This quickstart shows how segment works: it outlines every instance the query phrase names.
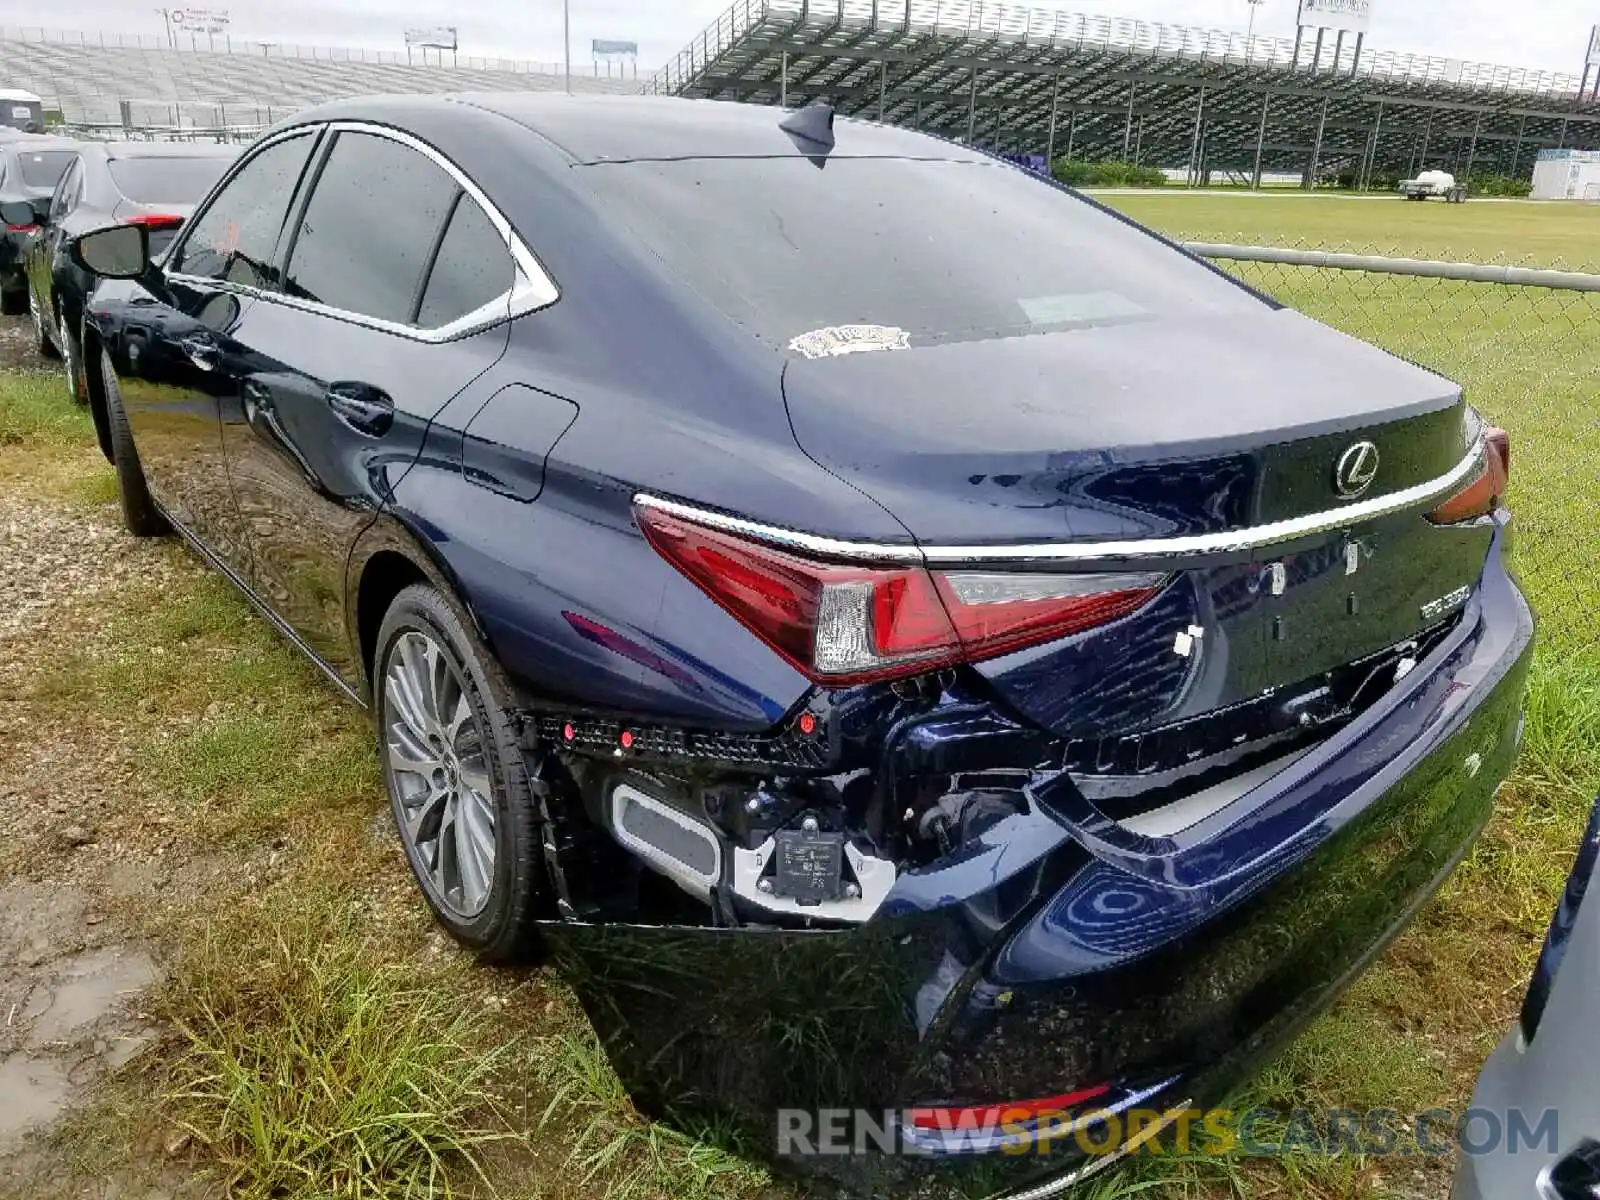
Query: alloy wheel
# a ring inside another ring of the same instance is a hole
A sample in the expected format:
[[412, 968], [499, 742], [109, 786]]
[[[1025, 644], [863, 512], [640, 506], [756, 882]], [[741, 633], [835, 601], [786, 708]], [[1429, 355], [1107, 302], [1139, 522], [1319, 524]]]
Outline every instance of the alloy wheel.
[[493, 883], [496, 851], [495, 809], [482, 729], [468, 701], [458, 671], [440, 645], [425, 633], [410, 629], [395, 639], [385, 669], [382, 716], [389, 787], [401, 836], [420, 877], [436, 901], [460, 918], [472, 919], [485, 909]]

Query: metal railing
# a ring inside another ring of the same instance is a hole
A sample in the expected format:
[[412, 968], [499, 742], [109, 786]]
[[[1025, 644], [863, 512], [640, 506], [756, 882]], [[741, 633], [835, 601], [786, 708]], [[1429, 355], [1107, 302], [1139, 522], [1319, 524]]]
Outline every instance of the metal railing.
[[1541, 620], [1541, 638], [1556, 654], [1600, 654], [1600, 594], [1593, 581], [1600, 554], [1600, 523], [1595, 520], [1600, 479], [1600, 272], [1543, 269], [1518, 263], [1461, 263], [1373, 254], [1362, 248], [1270, 247], [1186, 241], [1186, 247], [1302, 312], [1440, 373], [1463, 386], [1473, 407], [1512, 433], [1511, 505], [1517, 520], [1516, 559], [1523, 583]]
[[[673, 93], [692, 81], [702, 69], [768, 17], [823, 26], [839, 24], [939, 37], [965, 37], [1090, 48], [1101, 48], [1266, 66], [1311, 66], [1313, 50], [1290, 39], [1253, 37], [1227, 30], [1036, 8], [987, 0], [738, 0], [646, 84], [649, 91]], [[1331, 45], [1321, 62], [1325, 70], [1354, 70], [1361, 77], [1452, 84], [1481, 89], [1576, 97], [1582, 82], [1578, 75], [1435, 56], [1367, 50], [1356, 60], [1355, 38], [1347, 38], [1342, 49]]]

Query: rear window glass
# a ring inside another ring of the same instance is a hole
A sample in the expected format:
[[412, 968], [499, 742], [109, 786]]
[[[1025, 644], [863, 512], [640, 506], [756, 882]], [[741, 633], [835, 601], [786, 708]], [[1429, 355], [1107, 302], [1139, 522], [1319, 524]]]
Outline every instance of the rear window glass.
[[226, 158], [133, 158], [111, 160], [109, 170], [118, 191], [131, 202], [156, 206], [160, 204], [194, 205], [204, 198], [229, 165]]
[[832, 157], [822, 169], [799, 157], [775, 159], [705, 159], [594, 165], [585, 169], [585, 180], [680, 277], [720, 309], [777, 347], [808, 356], [1023, 335], [1185, 314], [1244, 312], [1259, 309], [1261, 302], [1213, 271], [1080, 199], [997, 163]]
[[76, 156], [76, 151], [48, 151], [18, 152], [21, 180], [30, 187], [53, 189]]

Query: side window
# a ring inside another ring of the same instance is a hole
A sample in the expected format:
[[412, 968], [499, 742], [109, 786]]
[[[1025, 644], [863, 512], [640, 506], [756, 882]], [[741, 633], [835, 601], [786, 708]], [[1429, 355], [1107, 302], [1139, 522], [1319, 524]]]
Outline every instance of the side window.
[[507, 243], [483, 210], [470, 196], [462, 193], [442, 239], [422, 295], [415, 323], [425, 329], [438, 328], [469, 314], [510, 291], [515, 277]]
[[310, 133], [274, 143], [253, 156], [224, 187], [189, 230], [171, 265], [176, 273], [257, 287], [272, 287], [276, 282], [272, 259], [293, 196], [315, 139]]
[[429, 257], [459, 189], [452, 176], [422, 154], [394, 140], [379, 135], [341, 131], [321, 171], [294, 238], [285, 285], [287, 294], [351, 313], [401, 324], [410, 323]]

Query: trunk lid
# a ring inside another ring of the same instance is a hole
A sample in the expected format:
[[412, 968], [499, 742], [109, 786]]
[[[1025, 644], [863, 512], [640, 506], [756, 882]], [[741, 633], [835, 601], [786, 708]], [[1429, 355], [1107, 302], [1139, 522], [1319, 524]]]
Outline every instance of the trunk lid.
[[[1469, 447], [1468, 413], [1457, 385], [1290, 311], [1262, 309], [1254, 313], [1143, 321], [1083, 330], [791, 362], [785, 377], [786, 399], [797, 439], [809, 455], [886, 506], [925, 548], [1140, 540], [1220, 534], [1335, 510], [1438, 480], [1459, 466]], [[1256, 550], [1208, 559], [1172, 558], [1169, 589], [1143, 612], [1105, 629], [979, 665], [1019, 710], [1066, 736], [1087, 737], [1180, 721], [1307, 680], [1405, 640], [1442, 618], [1436, 602], [1477, 580], [1489, 539], [1484, 530], [1438, 529], [1413, 509]], [[1364, 441], [1377, 447], [1377, 474], [1356, 496], [1341, 493], [1337, 464]], [[1188, 654], [1173, 649], [1191, 627], [1205, 632]]]

